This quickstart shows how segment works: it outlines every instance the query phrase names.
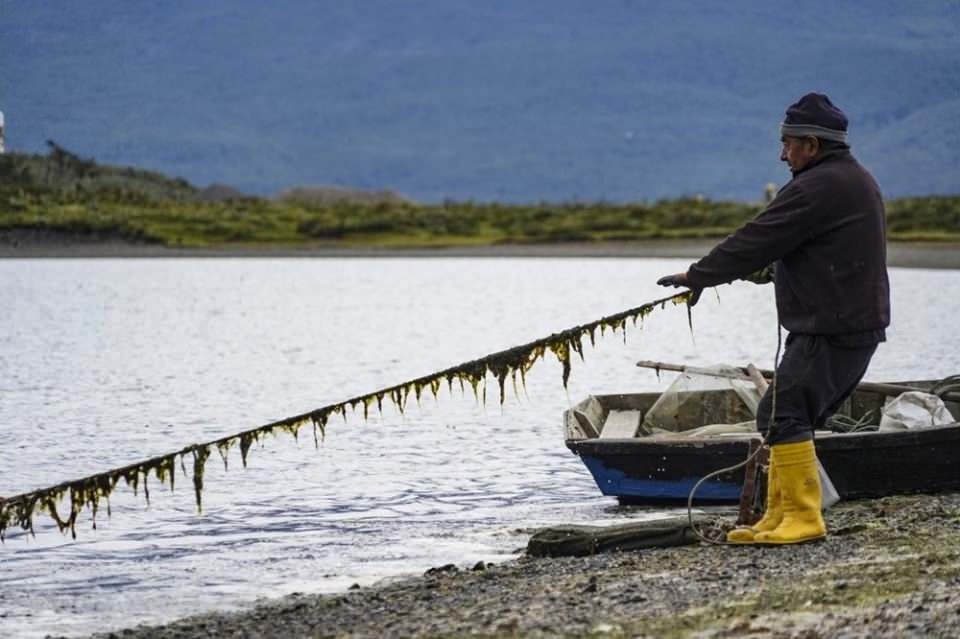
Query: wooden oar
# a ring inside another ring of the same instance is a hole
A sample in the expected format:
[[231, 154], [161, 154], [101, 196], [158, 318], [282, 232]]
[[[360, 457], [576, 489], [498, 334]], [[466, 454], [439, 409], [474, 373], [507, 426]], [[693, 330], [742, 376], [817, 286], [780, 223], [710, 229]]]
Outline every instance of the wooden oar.
[[754, 364], [750, 363], [746, 367], [748, 375], [755, 385], [760, 395], [763, 396], [766, 392], [769, 385], [768, 383]]
[[[680, 372], [688, 372], [701, 375], [739, 379], [754, 381], [747, 367], [733, 367], [738, 372], [724, 371], [718, 371], [706, 368], [686, 366], [657, 361], [641, 360], [636, 365], [643, 368], [651, 368], [658, 371], [662, 370]], [[909, 385], [869, 382], [862, 382], [857, 386], [858, 390], [872, 392], [893, 397], [905, 392], [915, 391], [928, 392], [928, 390]], [[940, 396], [946, 401], [960, 402], [960, 392], [954, 391], [948, 391]], [[763, 369], [754, 369], [765, 379], [772, 379], [774, 371]]]

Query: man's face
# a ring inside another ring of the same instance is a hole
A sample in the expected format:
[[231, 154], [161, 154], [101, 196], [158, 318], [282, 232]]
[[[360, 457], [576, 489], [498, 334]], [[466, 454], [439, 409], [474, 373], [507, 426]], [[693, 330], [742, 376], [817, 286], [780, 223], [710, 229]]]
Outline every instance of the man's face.
[[801, 138], [784, 136], [782, 139], [782, 147], [780, 157], [781, 161], [786, 162], [793, 173], [796, 173], [803, 169], [816, 155], [819, 150], [819, 144], [816, 138], [810, 137]]

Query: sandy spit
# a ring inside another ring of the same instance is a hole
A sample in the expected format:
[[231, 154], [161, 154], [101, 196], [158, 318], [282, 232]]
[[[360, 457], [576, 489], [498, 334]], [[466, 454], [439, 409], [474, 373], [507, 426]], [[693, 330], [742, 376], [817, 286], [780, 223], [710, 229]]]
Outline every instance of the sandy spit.
[[161, 626], [133, 628], [95, 636], [105, 638], [296, 637], [792, 637], [960, 637], [960, 493], [935, 496], [896, 497], [838, 504], [826, 514], [831, 535], [822, 542], [786, 547], [726, 547], [699, 545], [573, 558], [544, 559], [522, 558], [496, 565], [438, 567], [421, 576], [329, 595], [294, 595], [262, 603], [245, 612], [204, 614]]

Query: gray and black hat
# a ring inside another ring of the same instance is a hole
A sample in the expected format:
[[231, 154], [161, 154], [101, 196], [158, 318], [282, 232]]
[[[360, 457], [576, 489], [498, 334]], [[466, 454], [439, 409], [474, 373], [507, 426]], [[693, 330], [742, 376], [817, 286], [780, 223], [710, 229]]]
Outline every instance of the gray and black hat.
[[787, 109], [785, 119], [781, 125], [781, 136], [800, 137], [813, 136], [826, 140], [847, 143], [847, 130], [848, 120], [844, 113], [832, 103], [827, 95], [816, 93], [808, 93]]

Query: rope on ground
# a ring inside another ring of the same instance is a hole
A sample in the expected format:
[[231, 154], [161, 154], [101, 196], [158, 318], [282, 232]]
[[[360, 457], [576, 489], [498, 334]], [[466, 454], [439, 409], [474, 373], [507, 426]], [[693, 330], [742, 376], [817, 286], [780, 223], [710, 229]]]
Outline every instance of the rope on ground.
[[[307, 412], [206, 442], [186, 446], [176, 451], [77, 479], [19, 494], [0, 501], [0, 540], [4, 540], [7, 528], [15, 524], [32, 534], [34, 517], [38, 508], [50, 516], [62, 532], [69, 529], [75, 539], [77, 516], [86, 509], [91, 511], [94, 529], [101, 502], [105, 502], [108, 516], [110, 512], [109, 497], [121, 479], [137, 493], [142, 484], [145, 500], [149, 503], [148, 478], [152, 473], [157, 480], [174, 488], [177, 464], [185, 475], [192, 478], [198, 512], [202, 510], [202, 493], [205, 464], [213, 449], [218, 450], [226, 469], [230, 448], [239, 446], [242, 462], [245, 468], [250, 447], [266, 435], [284, 432], [296, 437], [303, 426], [312, 425], [315, 445], [319, 446], [330, 416], [339, 415], [346, 419], [348, 410], [355, 412], [362, 410], [365, 420], [374, 403], [380, 412], [385, 399], [391, 401], [401, 413], [412, 394], [418, 402], [425, 389], [436, 397], [444, 381], [452, 391], [454, 380], [458, 382], [463, 392], [468, 383], [477, 399], [486, 401], [486, 381], [488, 373], [497, 380], [501, 405], [505, 399], [505, 382], [510, 377], [516, 395], [518, 373], [524, 386], [526, 373], [550, 350], [561, 363], [563, 384], [566, 388], [571, 370], [572, 352], [584, 359], [583, 342], [586, 338], [594, 346], [597, 331], [622, 331], [625, 339], [628, 321], [635, 325], [656, 308], [664, 308], [667, 303], [690, 305], [691, 292], [685, 291], [535, 340], [526, 344], [501, 351], [405, 382]], [[56, 505], [69, 494], [69, 515], [61, 516]], [[187, 472], [186, 461], [189, 457], [192, 463], [192, 473]]]

